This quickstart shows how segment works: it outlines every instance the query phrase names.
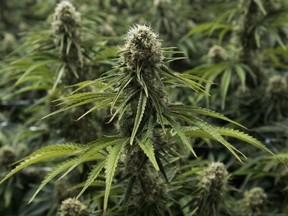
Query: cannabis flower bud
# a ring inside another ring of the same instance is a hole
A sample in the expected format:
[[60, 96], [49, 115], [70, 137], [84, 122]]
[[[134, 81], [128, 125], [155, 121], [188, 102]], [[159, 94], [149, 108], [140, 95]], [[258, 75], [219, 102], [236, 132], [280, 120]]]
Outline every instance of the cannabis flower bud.
[[89, 214], [89, 213], [86, 206], [79, 201], [75, 199], [70, 198], [63, 201], [60, 207], [60, 216], [88, 216]]
[[137, 68], [143, 68], [141, 69], [158, 67], [161, 65], [164, 58], [162, 52], [161, 48], [161, 44], [156, 35], [151, 29], [151, 28], [144, 25], [137, 25], [130, 29], [127, 35], [126, 42], [125, 46], [122, 49], [122, 58], [128, 69], [136, 71]]
[[0, 148], [0, 166], [8, 166], [15, 162], [17, 157], [17, 156], [14, 149], [9, 146], [4, 146]]
[[68, 1], [61, 1], [57, 6], [53, 17], [52, 28], [53, 32], [56, 37], [60, 35], [66, 34], [71, 37], [74, 37], [79, 35], [79, 31], [81, 18], [80, 17], [80, 13], [78, 13], [73, 5]]
[[223, 163], [219, 162], [213, 162], [211, 165], [204, 170], [204, 174], [203, 174], [201, 182], [203, 187], [209, 191], [210, 193], [214, 193], [219, 194], [220, 191], [223, 190], [227, 183], [228, 179], [228, 173]]
[[267, 92], [272, 94], [276, 94], [283, 93], [287, 92], [288, 88], [287, 87], [287, 82], [285, 78], [279, 75], [274, 75], [276, 76], [273, 76], [269, 79], [267, 88], [266, 89]]
[[154, 0], [154, 5], [157, 7], [161, 7], [171, 4], [171, 0]]
[[250, 190], [245, 192], [244, 196], [244, 200], [245, 202], [253, 212], [258, 212], [265, 207], [265, 205], [267, 201], [267, 196], [263, 189], [259, 187], [255, 187]]
[[226, 190], [226, 188], [228, 180], [228, 173], [223, 163], [219, 162], [213, 162], [212, 164], [205, 169], [204, 169], [200, 183], [201, 183], [200, 187], [202, 188], [201, 193], [202, 193], [200, 197], [199, 196], [197, 215], [218, 215], [218, 208], [221, 201]]
[[208, 61], [211, 63], [219, 63], [223, 61], [227, 60], [227, 54], [226, 50], [222, 47], [217, 45], [213, 45], [215, 46], [211, 47], [208, 53]]

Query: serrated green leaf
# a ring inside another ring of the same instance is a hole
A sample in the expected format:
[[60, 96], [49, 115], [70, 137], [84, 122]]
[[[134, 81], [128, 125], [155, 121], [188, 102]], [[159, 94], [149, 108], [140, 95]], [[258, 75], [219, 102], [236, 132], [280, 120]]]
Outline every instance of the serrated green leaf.
[[[99, 101], [107, 101], [111, 100], [112, 102], [111, 94], [107, 93], [92, 93], [94, 94], [89, 94], [85, 95], [83, 94], [75, 96], [75, 98], [71, 97], [73, 96], [67, 96], [69, 97], [62, 99], [65, 101], [60, 104], [69, 104], [64, 107], [43, 117], [41, 118], [43, 119], [62, 112], [73, 108], [76, 107], [87, 104]], [[105, 104], [102, 104], [101, 108], [104, 107]], [[107, 103], [107, 107], [108, 106], [111, 104]], [[113, 93], [112, 95], [114, 95]]]
[[193, 114], [194, 113], [209, 116], [216, 118], [221, 119], [239, 126], [243, 128], [245, 128], [244, 126], [228, 118], [221, 114], [209, 109], [205, 108], [198, 107], [194, 106], [180, 105], [170, 105], [169, 107], [172, 111], [181, 113], [186, 112]]
[[130, 145], [132, 145], [135, 137], [138, 131], [138, 129], [139, 127], [144, 114], [147, 102], [147, 98], [143, 92], [142, 90], [139, 97], [138, 105], [137, 110], [137, 111], [133, 128], [131, 135], [130, 141]]
[[100, 162], [99, 164], [95, 165], [89, 174], [89, 175], [86, 181], [85, 180], [85, 184], [84, 186], [80, 192], [77, 196], [77, 199], [84, 193], [89, 186], [93, 183], [100, 173], [104, 167], [105, 163], [105, 161]]
[[[77, 87], [79, 87], [70, 94], [73, 95], [80, 90], [87, 87], [92, 86], [90, 87], [95, 87], [97, 88], [97, 92], [102, 92], [105, 90], [109, 89], [109, 91], [113, 90], [109, 88], [113, 87], [112, 86], [119, 82], [122, 78], [121, 75], [119, 78], [119, 76], [112, 78], [114, 77], [106, 77], [96, 79], [91, 81], [91, 80], [84, 81], [71, 86]], [[106, 83], [105, 82], [106, 80], [110, 82]], [[114, 68], [113, 72], [115, 70]]]
[[77, 119], [77, 121], [81, 119], [91, 112], [95, 111], [95, 110], [109, 106], [112, 101], [112, 98], [109, 98], [99, 103], [96, 103], [98, 104], [94, 106], [83, 114]]
[[119, 113], [119, 118], [120, 120], [123, 115], [125, 110], [126, 110], [128, 103], [135, 94], [139, 92], [135, 91], [132, 91], [134, 92], [128, 93], [128, 95], [125, 100], [121, 103], [115, 111], [112, 116], [108, 122], [108, 123], [112, 122], [114, 118], [115, 118], [118, 113]]
[[47, 61], [42, 61], [36, 64], [32, 64], [31, 67], [28, 68], [25, 72], [17, 81], [14, 85], [17, 86], [22, 80], [24, 78], [28, 75], [34, 70], [35, 70], [40, 67], [47, 65], [58, 63], [60, 62], [57, 60], [45, 60]]
[[227, 94], [231, 79], [231, 69], [227, 69], [223, 74], [221, 82], [221, 87], [220, 91], [222, 99], [221, 102], [221, 106], [223, 110], [225, 107], [225, 102]]
[[[61, 164], [57, 166], [52, 169], [41, 183], [40, 185], [29, 201], [29, 203], [33, 201], [37, 195], [43, 188], [47, 183], [48, 183], [55, 177], [62, 172], [63, 172], [68, 169], [70, 169], [67, 171], [70, 171], [80, 164], [81, 163], [89, 161], [94, 159], [94, 157], [84, 156], [86, 157], [81, 156], [83, 157], [77, 157], [61, 163]], [[69, 173], [67, 172], [64, 174], [66, 175]]]
[[162, 66], [160, 72], [161, 73], [162, 73], [168, 77], [173, 79], [177, 82], [181, 83], [197, 92], [199, 91], [205, 93], [206, 93], [203, 86], [199, 83], [192, 80], [190, 76], [190, 78], [187, 78], [187, 74], [181, 75], [183, 74], [177, 73], [175, 73], [171, 72], [169, 68], [165, 66]]
[[190, 143], [188, 139], [184, 133], [181, 127], [178, 123], [168, 116], [170, 113], [167, 115], [165, 115], [165, 117], [170, 125], [176, 132], [178, 136], [179, 136], [183, 143], [183, 145], [184, 143], [196, 158], [197, 156]]
[[165, 109], [166, 109], [166, 105], [162, 103], [161, 104], [161, 100], [157, 100], [157, 98], [153, 93], [151, 94], [150, 95], [150, 99], [151, 99], [155, 109], [156, 109], [156, 113], [157, 119], [158, 119], [162, 129], [163, 129], [164, 133], [166, 133], [166, 130], [165, 129], [163, 116], [162, 114]]
[[78, 154], [86, 149], [83, 145], [83, 149], [78, 145], [70, 144], [72, 145], [66, 144], [61, 144], [63, 145], [47, 146], [42, 148], [38, 150], [26, 157], [21, 160], [22, 162], [12, 170], [1, 180], [0, 184], [19, 171], [28, 166], [44, 160], [62, 156], [72, 155], [74, 154]]
[[172, 114], [190, 123], [191, 124], [195, 125], [203, 130], [210, 135], [217, 141], [225, 146], [241, 163], [242, 161], [238, 154], [242, 155], [245, 159], [247, 157], [240, 151], [232, 145], [221, 136], [216, 129], [218, 129], [217, 128], [208, 124], [202, 120], [197, 118], [182, 114], [176, 114], [174, 113]]
[[218, 128], [217, 130], [219, 134], [224, 135], [222, 136], [227, 136], [239, 139], [240, 140], [242, 140], [252, 145], [269, 153], [274, 155], [274, 153], [270, 150], [263, 144], [255, 138], [249, 135], [234, 129], [226, 128]]
[[132, 78], [125, 80], [127, 81], [123, 81], [116, 95], [115, 96], [115, 97], [111, 106], [111, 113], [119, 97], [127, 86], [128, 86], [133, 79], [133, 77], [130, 77]]
[[65, 71], [65, 65], [62, 65], [57, 74], [57, 76], [52, 88], [52, 92], [54, 92], [57, 86], [60, 81], [60, 80], [63, 75]]
[[120, 143], [126, 144], [129, 140], [129, 138], [127, 137], [104, 137], [91, 142], [86, 145], [90, 146], [88, 151], [87, 149], [87, 151], [90, 155], [90, 152], [96, 152], [107, 147], [115, 144]]
[[155, 155], [153, 143], [151, 139], [149, 138], [148, 138], [144, 140], [140, 140], [136, 138], [136, 140], [138, 144], [146, 155], [150, 160], [154, 167], [158, 172], [159, 168], [159, 167], [156, 160]]
[[[250, 144], [271, 154], [273, 155], [275, 154], [264, 145], [259, 141], [253, 137], [249, 135], [234, 129], [227, 128], [223, 128], [215, 127], [216, 131], [222, 136], [226, 136], [235, 138], [241, 140]], [[212, 136], [204, 130], [200, 128], [193, 128], [192, 130], [188, 129], [185, 133], [187, 136], [194, 137], [201, 137], [205, 138], [214, 139], [213, 136]]]
[[239, 65], [235, 65], [235, 69], [238, 76], [240, 80], [243, 92], [244, 90], [245, 92], [246, 86], [246, 75], [244, 69]]
[[108, 203], [109, 194], [110, 192], [113, 179], [119, 159], [121, 151], [124, 146], [123, 143], [118, 143], [120, 144], [115, 145], [110, 151], [106, 160], [105, 167], [105, 171], [106, 185], [104, 199], [104, 211], [107, 209]]

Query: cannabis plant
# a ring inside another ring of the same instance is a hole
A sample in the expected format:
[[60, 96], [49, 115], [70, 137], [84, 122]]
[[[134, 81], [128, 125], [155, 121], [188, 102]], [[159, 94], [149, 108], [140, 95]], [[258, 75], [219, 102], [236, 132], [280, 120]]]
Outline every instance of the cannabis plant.
[[[278, 216], [287, 214], [287, 155], [287, 56], [288, 6], [286, 0], [243, 0], [239, 1], [183, 0], [179, 1], [159, 0], [136, 1], [132, 0], [98, 0], [92, 3], [86, 0], [41, 2], [36, 0], [11, 1], [4, 0], [0, 12], [0, 37], [3, 42], [0, 46], [0, 153], [0, 215], [18, 216], [59, 215], [179, 215], [187, 216], [198, 215], [216, 216], [221, 215], [261, 215]], [[124, 37], [128, 26], [132, 26]]]
[[[92, 141], [86, 145], [67, 143], [47, 146], [37, 150], [27, 157], [21, 160], [20, 164], [13, 169], [1, 182], [3, 182], [16, 173], [26, 167], [40, 161], [66, 156], [68, 159], [55, 166], [44, 179], [30, 201], [32, 201], [44, 186], [59, 174], [64, 173], [60, 178], [64, 177], [77, 166], [85, 162], [94, 161], [95, 165], [90, 172], [82, 190], [77, 197], [83, 193], [104, 170], [106, 184], [103, 207], [106, 211], [108, 207], [109, 195], [115, 176], [121, 155], [125, 153], [124, 165], [129, 166], [133, 160], [133, 169], [125, 168], [123, 174], [128, 175], [136, 186], [138, 180], [146, 198], [141, 211], [148, 215], [164, 213], [162, 208], [156, 205], [161, 199], [165, 199], [165, 195], [156, 195], [148, 187], [153, 178], [149, 173], [156, 173], [159, 169], [165, 177], [166, 175], [162, 160], [169, 151], [169, 146], [162, 145], [161, 140], [155, 143], [155, 137], [158, 133], [163, 137], [167, 136], [181, 143], [180, 148], [189, 149], [193, 155], [197, 156], [188, 137], [197, 137], [210, 138], [222, 144], [240, 161], [245, 160], [245, 156], [222, 136], [235, 137], [271, 153], [266, 147], [254, 138], [239, 131], [227, 128], [219, 128], [209, 124], [198, 116], [200, 115], [209, 116], [240, 125], [222, 115], [208, 109], [178, 104], [170, 102], [165, 89], [165, 85], [184, 85], [196, 91], [203, 91], [203, 87], [196, 81], [200, 78], [187, 74], [181, 74], [171, 71], [166, 64], [165, 53], [167, 49], [163, 48], [157, 36], [149, 27], [142, 25], [136, 25], [127, 33], [125, 45], [121, 48], [117, 66], [98, 79], [77, 84], [78, 88], [74, 93], [61, 99], [62, 108], [52, 114], [59, 113], [78, 106], [93, 103], [92, 107], [86, 114], [100, 108], [110, 107], [111, 113], [111, 121], [117, 117], [117, 131], [112, 135]], [[133, 183], [127, 190], [128, 197], [134, 195]], [[94, 91], [83, 91], [88, 85]], [[152, 211], [151, 205], [159, 207]]]

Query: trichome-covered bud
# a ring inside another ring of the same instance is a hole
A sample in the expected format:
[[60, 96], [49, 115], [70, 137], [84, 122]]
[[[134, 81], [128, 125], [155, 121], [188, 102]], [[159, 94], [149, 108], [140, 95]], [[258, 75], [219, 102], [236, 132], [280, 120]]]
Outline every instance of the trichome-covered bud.
[[273, 76], [269, 79], [267, 88], [266, 89], [267, 92], [273, 94], [279, 94], [287, 92], [288, 88], [287, 87], [287, 82], [286, 78], [279, 75], [274, 75], [276, 76]]
[[229, 175], [223, 163], [219, 162], [213, 162], [212, 164], [203, 171], [201, 182], [202, 192], [198, 205], [198, 214], [207, 216], [218, 215], [218, 209], [222, 199], [227, 186], [228, 180]]
[[255, 187], [250, 190], [245, 192], [244, 197], [245, 204], [248, 206], [253, 213], [261, 213], [265, 207], [267, 200], [267, 195], [262, 188], [258, 187]]
[[167, 202], [168, 194], [167, 186], [163, 178], [159, 172], [155, 172], [155, 168], [150, 164], [146, 164], [146, 166], [140, 171], [138, 171], [138, 177], [134, 188], [132, 194], [132, 200], [133, 206], [139, 211], [140, 209], [140, 213], [144, 209], [151, 208], [151, 210], [149, 215], [157, 215], [152, 213], [150, 213], [157, 209], [165, 209], [165, 203]]
[[136, 72], [137, 68], [143, 69], [148, 68], [152, 68], [159, 67], [163, 62], [164, 57], [161, 48], [161, 44], [158, 38], [158, 35], [153, 32], [150, 27], [143, 25], [136, 25], [128, 32], [125, 45], [122, 50], [122, 58], [127, 68], [132, 70]]
[[60, 207], [60, 216], [88, 216], [89, 214], [89, 212], [86, 206], [76, 199], [75, 199], [70, 198], [63, 201]]
[[157, 206], [164, 208], [165, 206], [163, 202], [166, 200], [167, 196], [167, 190], [165, 182], [163, 178], [159, 173], [160, 172], [155, 172], [155, 169], [151, 165], [146, 167], [146, 169], [143, 169], [142, 172], [141, 179], [140, 179], [143, 191], [145, 195], [141, 200], [145, 200], [145, 203], [149, 205], [157, 204]]
[[222, 191], [225, 187], [227, 183], [228, 179], [228, 173], [223, 163], [219, 162], [213, 162], [210, 166], [205, 169], [203, 174], [201, 182], [203, 187], [208, 190], [212, 193], [218, 193]]
[[136, 146], [131, 145], [127, 150], [126, 148], [123, 154], [122, 154], [120, 159], [123, 163], [125, 168], [124, 169], [125, 174], [129, 174], [131, 176], [139, 176], [143, 167], [145, 160], [145, 155], [138, 145], [134, 145]]
[[208, 59], [209, 63], [219, 63], [223, 61], [227, 60], [227, 54], [226, 50], [222, 47], [217, 45], [213, 45], [215, 46], [211, 47], [208, 53]]
[[0, 148], [0, 166], [8, 166], [15, 162], [17, 157], [15, 150], [9, 146], [4, 146]]
[[171, 0], [154, 0], [154, 5], [157, 7], [162, 7], [160, 8], [166, 7], [166, 6], [171, 4]]
[[61, 1], [57, 6], [53, 17], [52, 28], [54, 34], [56, 38], [61, 36], [65, 34], [70, 37], [76, 37], [79, 35], [80, 23], [81, 19], [80, 17], [80, 13], [76, 11], [75, 7], [68, 1]]
[[16, 39], [13, 34], [6, 32], [5, 32], [3, 36], [3, 40], [2, 41], [3, 45], [6, 50], [11, 50], [15, 47], [16, 41]]

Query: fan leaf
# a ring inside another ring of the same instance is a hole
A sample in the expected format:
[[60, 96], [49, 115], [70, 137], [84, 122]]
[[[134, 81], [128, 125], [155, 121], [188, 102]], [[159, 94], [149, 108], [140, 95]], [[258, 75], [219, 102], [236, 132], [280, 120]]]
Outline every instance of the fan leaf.
[[138, 105], [137, 110], [137, 111], [133, 128], [131, 135], [130, 142], [130, 144], [131, 146], [137, 133], [143, 116], [144, 114], [147, 102], [147, 98], [143, 92], [142, 90], [139, 97]]
[[165, 115], [165, 117], [170, 125], [176, 132], [178, 136], [179, 136], [183, 143], [183, 145], [184, 143], [196, 158], [197, 156], [190, 143], [187, 137], [183, 131], [181, 127], [181, 125], [180, 125], [175, 121], [167, 115]]
[[170, 105], [169, 108], [171, 108], [172, 111], [181, 113], [185, 112], [199, 114], [208, 116], [216, 118], [223, 120], [224, 120], [231, 123], [239, 126], [246, 129], [244, 126], [228, 118], [221, 114], [209, 109], [205, 108], [198, 107], [194, 106], [178, 105]]
[[159, 168], [159, 167], [157, 162], [155, 156], [154, 148], [152, 140], [149, 138], [145, 140], [140, 140], [136, 138], [136, 140], [138, 144], [146, 155], [148, 157], [152, 163], [154, 167], [158, 172]]
[[101, 162], [95, 166], [93, 168], [89, 174], [89, 175], [86, 181], [85, 180], [85, 184], [84, 186], [78, 195], [77, 198], [78, 199], [86, 190], [94, 181], [98, 176], [104, 167], [105, 163], [105, 161], [103, 161]]
[[118, 143], [120, 144], [115, 145], [110, 151], [106, 160], [105, 167], [106, 186], [105, 190], [104, 201], [104, 211], [107, 209], [108, 203], [109, 194], [110, 192], [113, 179], [117, 166], [122, 148], [124, 147], [124, 144], [122, 143]]
[[21, 160], [22, 162], [12, 170], [1, 180], [0, 184], [19, 171], [28, 166], [47, 159], [51, 159], [56, 157], [72, 155], [78, 154], [86, 149], [86, 147], [81, 147], [80, 145], [70, 144], [59, 144], [61, 145], [47, 146], [42, 148], [38, 150], [26, 157]]

